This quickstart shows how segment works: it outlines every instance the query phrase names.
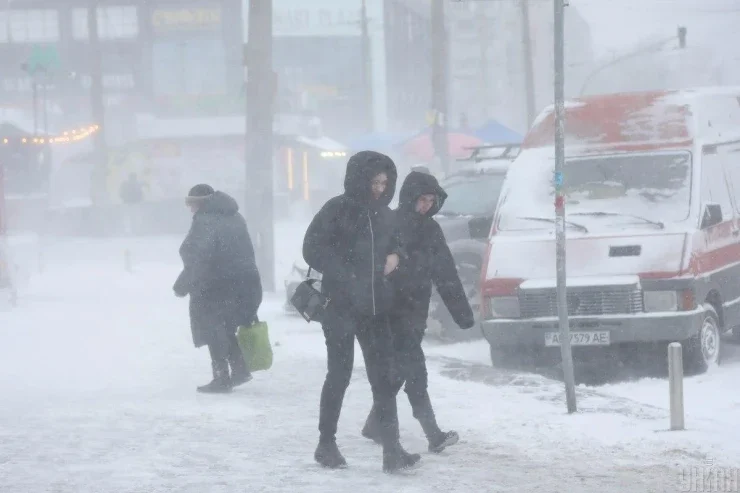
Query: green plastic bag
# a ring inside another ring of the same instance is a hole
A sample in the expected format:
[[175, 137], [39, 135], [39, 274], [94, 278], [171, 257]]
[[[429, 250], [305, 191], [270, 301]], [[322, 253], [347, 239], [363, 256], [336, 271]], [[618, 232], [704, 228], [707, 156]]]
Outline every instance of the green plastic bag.
[[271, 368], [273, 360], [273, 351], [270, 343], [268, 326], [266, 322], [260, 321], [250, 327], [242, 326], [238, 327], [237, 337], [248, 368], [252, 372], [267, 370]]

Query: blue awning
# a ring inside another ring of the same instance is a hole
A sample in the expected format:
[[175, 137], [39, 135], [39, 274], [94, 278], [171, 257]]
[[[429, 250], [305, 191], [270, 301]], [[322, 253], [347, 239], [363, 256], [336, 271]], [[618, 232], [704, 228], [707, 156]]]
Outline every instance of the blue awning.
[[494, 120], [490, 120], [474, 131], [474, 135], [488, 144], [496, 145], [498, 144], [521, 143], [523, 140], [523, 136]]

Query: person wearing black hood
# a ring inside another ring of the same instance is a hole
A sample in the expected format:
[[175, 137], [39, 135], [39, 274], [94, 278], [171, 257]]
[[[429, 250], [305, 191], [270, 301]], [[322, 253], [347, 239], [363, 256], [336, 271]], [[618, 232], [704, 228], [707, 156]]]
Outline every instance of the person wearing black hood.
[[[395, 358], [415, 417], [419, 421], [428, 440], [430, 452], [438, 453], [460, 440], [455, 431], [443, 432], [437, 424], [428, 391], [428, 377], [422, 343], [427, 321], [433, 283], [456, 323], [463, 329], [468, 329], [475, 325], [474, 316], [458, 274], [453, 258], [441, 228], [433, 218], [441, 209], [447, 196], [435, 177], [427, 173], [413, 171], [409, 174], [402, 185], [399, 197], [399, 205], [395, 213], [401, 244], [406, 257], [402, 258], [398, 269], [389, 276], [395, 292], [390, 318], [396, 354]], [[373, 405], [362, 432], [363, 436], [379, 442], [379, 429], [376, 409]]]
[[330, 299], [322, 325], [327, 349], [327, 373], [321, 394], [319, 423], [320, 439], [314, 457], [319, 464], [332, 468], [346, 467], [347, 463], [336, 445], [336, 432], [343, 401], [353, 370], [355, 336], [360, 343], [378, 417], [379, 440], [383, 445], [383, 471], [393, 472], [413, 466], [420, 460], [420, 455], [407, 453], [399, 443], [396, 397], [401, 385], [393, 366], [393, 347], [387, 315], [392, 295], [386, 276], [397, 268], [400, 254], [394, 232], [393, 214], [388, 206], [394, 196], [397, 177], [396, 166], [388, 156], [372, 151], [363, 151], [352, 156], [347, 163], [343, 194], [329, 200], [314, 217], [306, 232], [303, 245], [303, 256], [308, 265], [322, 274], [322, 292]]
[[193, 214], [193, 221], [189, 232], [179, 250], [184, 266], [172, 289], [178, 297], [190, 296], [190, 315], [192, 336], [195, 347], [208, 346], [212, 362], [213, 381], [197, 388], [200, 393], [228, 393], [235, 386], [248, 382], [252, 377], [238, 343], [236, 336], [237, 327], [243, 325], [250, 326], [257, 319], [257, 312], [262, 300], [261, 278], [257, 269], [254, 250], [245, 220], [238, 210], [238, 204], [232, 197], [205, 184], [198, 184], [190, 190], [186, 202]]

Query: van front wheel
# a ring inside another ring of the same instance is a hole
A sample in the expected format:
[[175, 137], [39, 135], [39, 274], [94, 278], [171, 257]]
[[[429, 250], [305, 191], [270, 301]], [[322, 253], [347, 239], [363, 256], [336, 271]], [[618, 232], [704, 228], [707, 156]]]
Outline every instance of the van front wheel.
[[684, 368], [687, 374], [700, 374], [706, 372], [709, 368], [717, 366], [720, 361], [721, 340], [720, 338], [721, 332], [719, 326], [719, 318], [716, 311], [712, 305], [708, 304], [704, 304], [704, 316], [698, 334], [685, 342], [684, 349]]
[[513, 346], [496, 346], [490, 345], [490, 352], [491, 360], [493, 368], [506, 369], [510, 369], [521, 364], [522, 354], [520, 348]]

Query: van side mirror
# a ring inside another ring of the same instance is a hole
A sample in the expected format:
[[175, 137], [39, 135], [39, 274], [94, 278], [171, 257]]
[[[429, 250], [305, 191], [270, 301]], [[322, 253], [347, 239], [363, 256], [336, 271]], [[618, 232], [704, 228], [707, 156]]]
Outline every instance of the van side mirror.
[[715, 203], [709, 203], [705, 205], [705, 206], [702, 218], [701, 229], [706, 229], [710, 227], [718, 224], [723, 221], [721, 206]]

